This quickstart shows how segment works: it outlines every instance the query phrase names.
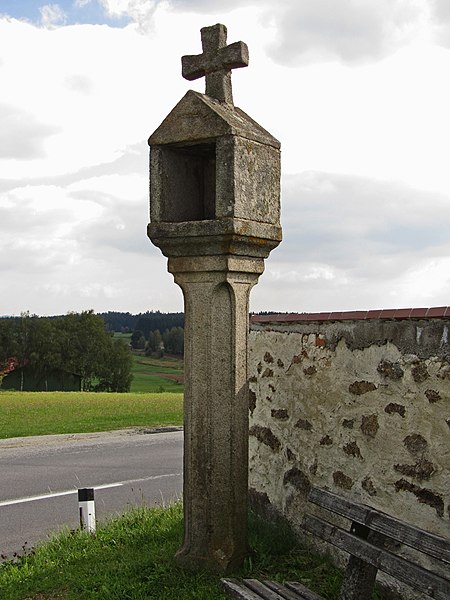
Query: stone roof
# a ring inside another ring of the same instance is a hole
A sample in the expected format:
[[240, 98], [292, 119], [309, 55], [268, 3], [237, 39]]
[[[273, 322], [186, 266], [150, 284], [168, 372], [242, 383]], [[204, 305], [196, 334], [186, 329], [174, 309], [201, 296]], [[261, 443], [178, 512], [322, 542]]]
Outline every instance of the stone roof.
[[280, 142], [239, 108], [232, 105], [220, 102], [204, 94], [189, 90], [150, 137], [148, 141], [150, 145], [181, 144], [187, 144], [210, 140], [227, 135], [238, 136], [280, 149]]

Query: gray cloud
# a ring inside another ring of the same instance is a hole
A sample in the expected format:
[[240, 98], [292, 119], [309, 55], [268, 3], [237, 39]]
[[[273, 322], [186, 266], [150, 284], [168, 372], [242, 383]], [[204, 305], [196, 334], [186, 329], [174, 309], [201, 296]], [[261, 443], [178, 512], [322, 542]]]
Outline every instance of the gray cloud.
[[[284, 256], [300, 255], [306, 260], [318, 260], [339, 268], [352, 268], [361, 263], [363, 257], [387, 255], [394, 257], [403, 253], [420, 253], [437, 251], [446, 245], [450, 246], [449, 227], [443, 227], [442, 223], [450, 223], [450, 202], [447, 196], [412, 189], [397, 183], [379, 181], [355, 176], [313, 172], [284, 177], [283, 202], [285, 217]], [[431, 201], [434, 211], [428, 210]]]
[[368, 62], [382, 58], [397, 49], [411, 34], [411, 26], [415, 26], [420, 14], [419, 8], [404, 0], [372, 0], [362, 3], [351, 0], [296, 0], [292, 0], [283, 4], [285, 11], [280, 10], [281, 15], [273, 17], [278, 27], [278, 40], [271, 48], [274, 59], [279, 63], [291, 65], [337, 59], [347, 63]]
[[60, 128], [50, 125], [39, 123], [34, 116], [22, 110], [6, 104], [0, 104], [0, 158], [15, 159], [23, 160], [28, 159], [40, 158], [45, 156], [44, 142], [46, 138], [59, 132]]
[[[444, 303], [450, 292], [450, 277], [442, 278], [450, 251], [450, 225], [450, 204], [449, 197], [414, 190], [400, 184], [378, 181], [360, 177], [312, 172], [284, 177], [282, 202], [283, 216], [283, 242], [268, 259], [265, 273], [252, 294], [252, 310], [307, 311], [365, 309], [383, 307], [429, 305], [429, 297], [435, 303]], [[431, 292], [427, 290], [426, 271], [434, 265], [440, 267], [441, 278]]]

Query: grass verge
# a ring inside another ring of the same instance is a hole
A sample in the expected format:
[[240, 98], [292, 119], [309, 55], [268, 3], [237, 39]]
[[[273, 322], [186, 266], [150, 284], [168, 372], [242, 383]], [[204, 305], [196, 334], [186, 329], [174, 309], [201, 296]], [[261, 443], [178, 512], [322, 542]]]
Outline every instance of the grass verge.
[[183, 394], [157, 393], [152, 394], [130, 393], [50, 392], [18, 392], [0, 391], [0, 439], [13, 437], [52, 434], [105, 431], [135, 426], [151, 427], [173, 425], [181, 425], [183, 421]]
[[[64, 532], [36, 549], [35, 554], [22, 556], [16, 563], [10, 562], [0, 564], [0, 587], [2, 600], [53, 600], [57, 598], [67, 600], [81, 599], [92, 600], [225, 600], [226, 596], [221, 591], [218, 577], [202, 572], [192, 572], [181, 569], [174, 561], [174, 555], [181, 543], [183, 526], [181, 503], [164, 508], [137, 508], [102, 525], [94, 536], [78, 531]], [[250, 523], [250, 541], [253, 552], [241, 575], [286, 580], [301, 580], [330, 600], [337, 598], [340, 574], [329, 562], [298, 546], [289, 530], [280, 523], [271, 523], [251, 514]]]

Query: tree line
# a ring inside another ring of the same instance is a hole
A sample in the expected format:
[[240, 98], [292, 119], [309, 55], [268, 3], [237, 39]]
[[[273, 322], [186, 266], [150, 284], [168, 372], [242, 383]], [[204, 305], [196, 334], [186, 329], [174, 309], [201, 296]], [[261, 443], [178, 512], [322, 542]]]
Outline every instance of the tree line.
[[43, 317], [31, 316], [27, 313], [20, 317], [0, 319], [0, 381], [11, 369], [30, 367], [38, 377], [44, 380], [55, 370], [61, 370], [81, 376], [82, 389], [86, 391], [105, 391], [124, 392], [129, 391], [131, 380], [132, 355], [128, 344], [119, 339], [115, 339], [107, 329], [103, 318], [91, 310], [80, 313], [72, 313], [59, 317]]
[[161, 334], [159, 329], [150, 331], [146, 337], [142, 331], [137, 329], [132, 333], [130, 341], [131, 347], [136, 350], [144, 350], [147, 356], [156, 355], [161, 357], [166, 353], [178, 355], [183, 355], [184, 351], [184, 330], [182, 326], [168, 328]]
[[149, 311], [134, 315], [128, 312], [111, 312], [100, 313], [109, 330], [123, 333], [132, 332], [136, 330], [141, 332], [146, 340], [150, 332], [158, 330], [164, 332], [174, 327], [184, 327], [184, 315], [182, 312], [178, 313], [165, 313], [158, 311]]

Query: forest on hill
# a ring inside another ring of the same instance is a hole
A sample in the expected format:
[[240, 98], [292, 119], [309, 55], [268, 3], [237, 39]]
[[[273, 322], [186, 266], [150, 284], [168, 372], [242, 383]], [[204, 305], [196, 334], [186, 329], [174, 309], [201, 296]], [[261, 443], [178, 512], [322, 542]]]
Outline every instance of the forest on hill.
[[150, 332], [158, 330], [161, 332], [172, 329], [174, 327], [184, 327], [184, 313], [166, 313], [158, 311], [148, 311], [144, 313], [134, 314], [127, 312], [120, 312], [108, 311], [110, 312], [99, 313], [110, 331], [126, 333], [139, 330], [147, 340]]

